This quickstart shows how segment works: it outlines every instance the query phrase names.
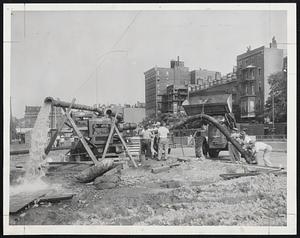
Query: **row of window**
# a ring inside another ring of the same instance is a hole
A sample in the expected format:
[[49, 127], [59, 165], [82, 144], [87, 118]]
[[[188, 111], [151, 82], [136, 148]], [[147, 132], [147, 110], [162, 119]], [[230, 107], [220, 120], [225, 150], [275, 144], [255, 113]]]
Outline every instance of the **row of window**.
[[258, 53], [241, 60], [240, 59], [237, 63], [237, 65], [240, 69], [240, 67], [245, 67], [250, 64], [258, 65], [259, 64], [262, 62], [263, 53], [262, 52], [258, 52]]

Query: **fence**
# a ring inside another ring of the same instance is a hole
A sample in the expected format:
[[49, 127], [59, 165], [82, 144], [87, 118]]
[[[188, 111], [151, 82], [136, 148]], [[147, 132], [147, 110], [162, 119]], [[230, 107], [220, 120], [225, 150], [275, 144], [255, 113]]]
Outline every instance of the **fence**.
[[265, 140], [272, 141], [286, 141], [287, 139], [287, 135], [257, 135], [256, 138], [257, 141], [261, 141]]

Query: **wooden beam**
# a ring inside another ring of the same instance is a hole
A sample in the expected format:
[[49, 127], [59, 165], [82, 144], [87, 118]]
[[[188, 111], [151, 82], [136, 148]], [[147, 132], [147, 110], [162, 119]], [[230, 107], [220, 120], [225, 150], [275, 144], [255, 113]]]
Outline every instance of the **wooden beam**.
[[135, 168], [136, 168], [138, 167], [135, 162], [130, 152], [129, 151], [127, 146], [124, 140], [117, 127], [115, 127], [115, 129], [125, 149], [125, 150], [130, 158]]
[[[67, 119], [65, 116], [62, 122], [59, 127], [51, 138], [49, 143], [45, 150], [45, 153], [46, 155], [50, 152], [51, 148], [53, 145], [57, 137], [57, 136], [62, 129]], [[75, 102], [76, 99], [74, 97], [68, 109], [67, 110], [68, 113], [70, 111], [72, 107]]]
[[98, 161], [88, 145], [85, 139], [75, 123], [71, 117], [69, 113], [70, 112], [65, 112], [65, 114], [72, 126], [80, 140], [90, 157], [94, 163], [95, 164], [99, 163], [98, 162]]
[[116, 127], [115, 123], [118, 113], [118, 111], [115, 115], [115, 116], [112, 122], [110, 132], [107, 140], [106, 143], [103, 154], [102, 155], [102, 159], [104, 159], [106, 155], [107, 151], [108, 150], [111, 139], [115, 130], [115, 125]]

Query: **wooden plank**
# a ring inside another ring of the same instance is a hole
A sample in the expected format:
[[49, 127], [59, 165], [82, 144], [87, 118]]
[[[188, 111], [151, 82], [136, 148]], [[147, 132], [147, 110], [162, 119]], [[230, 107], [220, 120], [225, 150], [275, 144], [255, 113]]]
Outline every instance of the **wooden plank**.
[[250, 173], [238, 173], [224, 174], [220, 174], [219, 176], [226, 180], [236, 178], [250, 176], [256, 176], [262, 173], [256, 172], [252, 172]]
[[102, 159], [104, 159], [106, 155], [107, 151], [109, 147], [109, 145], [111, 141], [111, 139], [115, 130], [116, 125], [115, 124], [118, 113], [118, 111], [115, 115], [115, 116], [112, 122], [110, 132], [107, 140], [106, 143], [102, 157]]
[[66, 161], [64, 162], [48, 162], [49, 165], [60, 165], [75, 164], [93, 164], [93, 162], [91, 161], [68, 161], [68, 162]]
[[10, 214], [14, 214], [21, 211], [22, 210], [33, 203], [36, 199], [37, 200], [43, 196], [45, 196], [48, 192], [53, 191], [48, 189], [49, 190], [43, 190], [32, 193], [22, 193], [10, 196], [9, 203], [10, 208], [9, 209]]
[[170, 170], [169, 169], [180, 165], [180, 163], [173, 163], [175, 164], [171, 164], [169, 165], [163, 166], [152, 168], [151, 172], [156, 174], [157, 173], [164, 171]]
[[116, 131], [125, 149], [125, 150], [130, 158], [135, 168], [136, 168], [138, 167], [135, 162], [129, 151], [127, 146], [124, 140], [117, 127], [115, 127], [115, 131]]
[[80, 131], [77, 127], [75, 123], [68, 112], [65, 112], [65, 114], [67, 117], [72, 126], [76, 133], [82, 143], [84, 147], [88, 153], [90, 157], [94, 163], [95, 164], [99, 163], [98, 162], [98, 161], [93, 153], [85, 140], [85, 139]]
[[42, 202], [56, 202], [64, 200], [73, 199], [71, 198], [75, 195], [73, 194], [62, 194], [58, 193], [54, 192], [56, 193], [48, 194], [44, 196], [39, 199], [39, 203]]

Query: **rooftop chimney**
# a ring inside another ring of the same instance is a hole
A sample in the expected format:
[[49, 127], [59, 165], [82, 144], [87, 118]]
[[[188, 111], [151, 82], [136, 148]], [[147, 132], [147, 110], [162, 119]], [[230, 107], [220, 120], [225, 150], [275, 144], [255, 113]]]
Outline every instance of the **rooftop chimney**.
[[277, 43], [275, 37], [276, 36], [273, 36], [272, 41], [270, 44], [270, 48], [277, 48]]

